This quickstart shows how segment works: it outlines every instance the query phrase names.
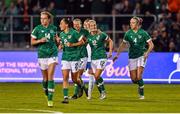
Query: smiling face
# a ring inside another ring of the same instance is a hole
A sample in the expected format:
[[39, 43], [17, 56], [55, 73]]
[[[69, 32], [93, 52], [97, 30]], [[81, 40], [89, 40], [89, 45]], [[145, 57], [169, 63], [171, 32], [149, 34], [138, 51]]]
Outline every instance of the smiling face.
[[97, 31], [97, 27], [96, 22], [97, 21], [91, 20], [89, 22], [89, 28], [90, 32], [96, 32]]
[[63, 31], [69, 28], [68, 23], [64, 20], [66, 19], [62, 19], [60, 22], [59, 26], [61, 31]]
[[87, 21], [84, 21], [83, 25], [84, 29], [89, 30], [89, 20], [85, 20]]
[[74, 30], [75, 29], [78, 31], [80, 31], [81, 27], [81, 22], [77, 20], [74, 20], [73, 23]]

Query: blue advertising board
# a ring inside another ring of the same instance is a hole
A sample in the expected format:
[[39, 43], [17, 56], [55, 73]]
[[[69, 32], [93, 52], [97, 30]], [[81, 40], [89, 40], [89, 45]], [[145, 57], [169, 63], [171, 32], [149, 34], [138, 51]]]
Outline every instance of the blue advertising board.
[[[40, 70], [38, 66], [37, 59], [37, 52], [21, 52], [15, 51], [7, 52], [4, 51], [0, 52], [0, 82], [41, 82], [42, 78]], [[145, 83], [180, 83], [180, 53], [151, 53], [149, 56], [143, 75], [143, 80], [144, 78]], [[114, 64], [110, 58], [108, 61], [106, 67], [103, 73], [102, 72], [102, 76], [107, 83], [131, 83], [128, 66], [128, 54], [126, 53], [122, 53], [118, 59]], [[55, 81], [58, 82], [62, 82], [61, 65], [61, 53], [59, 53], [59, 64], [56, 69], [55, 75]], [[85, 72], [83, 76], [83, 80], [88, 81], [88, 76], [86, 72]], [[115, 54], [114, 52], [113, 55]]]

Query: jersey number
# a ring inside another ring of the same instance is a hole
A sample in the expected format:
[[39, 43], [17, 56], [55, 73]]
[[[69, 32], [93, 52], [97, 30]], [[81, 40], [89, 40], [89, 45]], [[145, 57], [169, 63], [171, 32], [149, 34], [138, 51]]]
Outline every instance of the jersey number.
[[46, 36], [47, 40], [50, 40], [50, 33], [45, 33], [45, 38]]
[[97, 41], [95, 40], [93, 40], [92, 43], [95, 47], [97, 45]]

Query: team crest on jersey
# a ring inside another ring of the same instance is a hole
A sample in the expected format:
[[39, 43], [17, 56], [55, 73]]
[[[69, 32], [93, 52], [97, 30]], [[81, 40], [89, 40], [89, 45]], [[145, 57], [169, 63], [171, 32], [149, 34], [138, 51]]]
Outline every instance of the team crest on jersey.
[[143, 37], [140, 35], [138, 35], [138, 38], [141, 39]]
[[68, 35], [68, 39], [71, 39], [72, 35]]
[[100, 35], [99, 34], [96, 38], [98, 41], [100, 39]]
[[54, 30], [50, 30], [50, 33], [54, 33]]

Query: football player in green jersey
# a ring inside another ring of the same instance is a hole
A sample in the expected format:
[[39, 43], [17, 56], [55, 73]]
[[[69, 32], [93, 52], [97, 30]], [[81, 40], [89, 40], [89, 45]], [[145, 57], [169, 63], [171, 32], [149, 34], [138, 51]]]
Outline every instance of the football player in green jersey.
[[43, 88], [48, 99], [48, 106], [51, 107], [53, 106], [53, 101], [54, 85], [55, 87], [54, 80], [54, 74], [55, 68], [58, 62], [58, 49], [56, 45], [55, 36], [57, 33], [57, 27], [51, 24], [50, 24], [52, 16], [51, 15], [49, 12], [43, 11], [42, 13], [41, 11], [40, 18], [41, 24], [35, 27], [31, 34], [31, 45], [36, 45], [38, 50], [38, 61], [43, 77], [43, 83], [42, 81]]
[[[122, 42], [119, 47], [117, 54], [113, 59], [114, 62], [118, 57], [121, 51], [122, 52], [126, 47], [126, 43], [128, 43], [130, 45], [129, 50], [129, 62], [128, 67], [129, 65], [130, 75], [131, 79], [134, 84], [138, 84], [138, 92], [140, 97], [138, 98], [143, 99], [144, 99], [144, 83], [142, 77], [142, 76], [147, 59], [149, 54], [152, 50], [154, 46], [153, 42], [152, 42], [151, 38], [147, 32], [142, 29], [141, 30], [142, 19], [138, 17], [132, 17], [130, 21], [130, 27], [132, 28], [125, 33], [124, 38]], [[148, 44], [148, 49], [146, 49], [146, 44]]]
[[[101, 73], [102, 73], [106, 65], [107, 59], [108, 58], [109, 58], [112, 56], [113, 43], [111, 39], [107, 34], [103, 32], [99, 32], [98, 28], [97, 30], [97, 25], [95, 20], [90, 20], [89, 23], [90, 27], [89, 25], [90, 35], [88, 37], [88, 42], [91, 48], [91, 66], [93, 70], [94, 75], [98, 89], [100, 93], [100, 99], [104, 99], [106, 98], [106, 94], [104, 84], [103, 78], [101, 77]], [[108, 57], [107, 56], [106, 54], [105, 43], [109, 43], [109, 53]]]
[[68, 98], [68, 85], [69, 73], [71, 73], [71, 75], [72, 81], [78, 85], [78, 89], [79, 87], [81, 94], [83, 91], [83, 86], [84, 86], [82, 82], [78, 77], [79, 65], [80, 57], [80, 53], [79, 46], [84, 44], [85, 42], [83, 40], [83, 36], [78, 33], [77, 31], [70, 27], [70, 21], [68, 19], [64, 18], [60, 21], [60, 25], [59, 25], [62, 32], [61, 32], [59, 36], [61, 40], [62, 44], [61, 44], [63, 48], [61, 64], [62, 64], [62, 68], [63, 80], [63, 89], [64, 101], [63, 99], [62, 103], [69, 103]]
[[[87, 48], [88, 57], [86, 69], [87, 69], [87, 74], [89, 77], [88, 91], [88, 95], [87, 99], [91, 99], [92, 93], [92, 91], [94, 87], [94, 74], [92, 70], [91, 63], [91, 48], [89, 44], [88, 43], [86, 48]], [[91, 19], [87, 18], [84, 22], [83, 25], [84, 29], [85, 29], [89, 31], [89, 20]]]
[[89, 31], [89, 20], [92, 20], [88, 18], [84, 21], [83, 26], [83, 28]]
[[[80, 60], [79, 69], [78, 78], [80, 78], [83, 84], [83, 80], [81, 79], [81, 75], [82, 76], [84, 71], [86, 68], [88, 56], [87, 49], [86, 50], [87, 43], [86, 43], [83, 45], [79, 46], [80, 52]], [[86, 38], [89, 34], [88, 30], [87, 30], [83, 28], [82, 27], [82, 23], [80, 19], [77, 18], [73, 20], [73, 27], [79, 34], [83, 36], [84, 41], [86, 41]], [[72, 99], [77, 99], [77, 98], [82, 96], [82, 94], [80, 95], [78, 95], [78, 88], [77, 84], [74, 84], [74, 90], [75, 88], [74, 95], [73, 94]], [[86, 94], [87, 97], [88, 95], [88, 90], [85, 86], [84, 84], [83, 88]]]

